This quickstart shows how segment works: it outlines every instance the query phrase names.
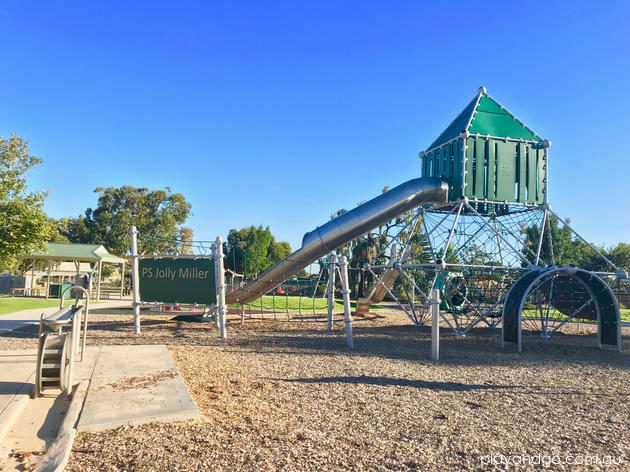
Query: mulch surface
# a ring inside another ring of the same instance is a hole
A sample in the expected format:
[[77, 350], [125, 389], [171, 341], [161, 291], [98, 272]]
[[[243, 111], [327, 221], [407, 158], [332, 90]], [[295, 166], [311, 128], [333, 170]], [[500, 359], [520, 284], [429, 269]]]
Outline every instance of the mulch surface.
[[[519, 355], [513, 346], [500, 348], [500, 330], [477, 328], [465, 337], [457, 337], [446, 328], [442, 330], [440, 363], [430, 361], [430, 328], [415, 328], [403, 314], [391, 312], [379, 317], [357, 318], [354, 323], [354, 351], [346, 348], [342, 321], [337, 322], [334, 333], [327, 333], [325, 318], [310, 315], [290, 321], [247, 319], [243, 326], [235, 316], [228, 321], [228, 340], [220, 340], [213, 324], [172, 320], [172, 315], [143, 315], [142, 336], [133, 336], [133, 321], [128, 311], [99, 309], [91, 318], [87, 344], [167, 344], [179, 371], [203, 416], [200, 421], [125, 427], [98, 433], [78, 433], [68, 467], [68, 471], [213, 470], [289, 471], [360, 470], [514, 470], [512, 465], [496, 465], [497, 456], [528, 456], [524, 460], [556, 456], [560, 462], [547, 470], [630, 470], [630, 355], [607, 349], [599, 350], [593, 326], [570, 326], [548, 341], [524, 335], [524, 350]], [[34, 349], [37, 329], [29, 327], [0, 337], [0, 349]], [[604, 461], [591, 466], [566, 464], [567, 460]], [[529, 463], [518, 470], [540, 470], [541, 466]], [[612, 459], [622, 461], [620, 465], [607, 465]]]

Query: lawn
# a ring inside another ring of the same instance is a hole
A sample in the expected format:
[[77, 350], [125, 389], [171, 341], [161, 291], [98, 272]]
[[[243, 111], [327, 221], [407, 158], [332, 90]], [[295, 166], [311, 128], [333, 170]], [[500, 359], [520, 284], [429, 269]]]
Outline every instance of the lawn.
[[[256, 300], [251, 303], [246, 305], [246, 309], [283, 312], [289, 312], [296, 313], [312, 311], [319, 312], [327, 312], [327, 298], [316, 298], [293, 296], [285, 296], [279, 295], [275, 296], [267, 295], [260, 299]], [[335, 302], [335, 312], [343, 312], [343, 301], [338, 299]], [[370, 311], [377, 311], [384, 309], [378, 305], [371, 305]], [[356, 308], [356, 302], [351, 301], [351, 309], [353, 312]], [[229, 306], [233, 309], [239, 306], [235, 304]]]
[[[21, 297], [17, 297], [15, 298], [4, 295], [0, 295], [0, 315], [5, 315], [24, 310], [40, 308], [47, 308], [59, 306], [59, 299], [49, 299]], [[72, 301], [66, 300], [64, 305], [69, 305]]]

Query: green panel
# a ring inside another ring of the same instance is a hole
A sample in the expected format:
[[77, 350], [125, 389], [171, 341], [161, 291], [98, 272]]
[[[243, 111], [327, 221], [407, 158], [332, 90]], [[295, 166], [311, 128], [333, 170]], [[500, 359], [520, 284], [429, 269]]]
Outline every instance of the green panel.
[[466, 173], [465, 177], [466, 179], [465, 196], [470, 198], [474, 198], [473, 191], [473, 186], [472, 182], [473, 176], [473, 162], [474, 142], [474, 138], [469, 137], [466, 141], [467, 146], [466, 149], [466, 160], [465, 165]]
[[139, 264], [140, 286], [140, 297], [142, 301], [172, 303], [188, 303], [211, 304], [216, 303], [215, 271], [213, 259], [204, 258], [196, 259], [165, 259], [141, 259]]
[[485, 173], [484, 175], [485, 155], [485, 144], [486, 140], [481, 138], [476, 140], [476, 156], [475, 189], [475, 197], [479, 199], [485, 199], [484, 190], [484, 181]]
[[462, 195], [461, 190], [462, 160], [462, 149], [461, 151], [463, 140], [459, 139], [454, 142], [454, 172], [451, 181], [452, 188], [449, 194], [449, 201], [453, 201], [458, 199]]
[[496, 196], [495, 177], [495, 165], [494, 144], [494, 140], [488, 140], [488, 194], [487, 198], [490, 200], [494, 200]]
[[501, 141], [495, 140], [497, 151], [495, 158], [497, 162], [497, 174], [496, 178], [497, 184], [497, 195], [496, 200], [514, 202], [515, 192], [515, 178], [516, 174], [515, 169], [515, 143], [511, 142], [506, 143]]
[[519, 179], [519, 189], [518, 202], [526, 202], [526, 158], [525, 145], [522, 143], [518, 143], [518, 154], [520, 157], [519, 172], [520, 170]]
[[507, 137], [532, 141], [542, 141], [534, 133], [517, 121], [515, 117], [502, 107], [495, 101], [486, 95], [483, 95], [476, 110], [473, 120], [468, 130], [470, 134], [474, 134], [489, 135], [499, 137]]
[[445, 145], [441, 150], [441, 158], [443, 163], [443, 167], [442, 176], [443, 174], [446, 179], [449, 179], [450, 175], [450, 145]]
[[445, 130], [439, 136], [427, 149], [429, 150], [433, 149], [459, 136], [466, 128], [474, 111], [477, 100], [476, 96]]
[[527, 145], [528, 155], [529, 156], [528, 163], [528, 183], [527, 181], [528, 189], [528, 203], [538, 203], [536, 192], [536, 149], [534, 149], [532, 145]]

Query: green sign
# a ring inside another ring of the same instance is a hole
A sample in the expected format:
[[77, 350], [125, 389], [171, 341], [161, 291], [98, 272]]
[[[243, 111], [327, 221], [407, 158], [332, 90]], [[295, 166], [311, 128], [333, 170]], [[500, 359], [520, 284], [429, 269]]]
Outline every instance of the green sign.
[[150, 302], [216, 304], [215, 270], [213, 259], [205, 258], [194, 259], [190, 258], [174, 259], [164, 258], [156, 259], [144, 258], [139, 260], [140, 294], [140, 300]]

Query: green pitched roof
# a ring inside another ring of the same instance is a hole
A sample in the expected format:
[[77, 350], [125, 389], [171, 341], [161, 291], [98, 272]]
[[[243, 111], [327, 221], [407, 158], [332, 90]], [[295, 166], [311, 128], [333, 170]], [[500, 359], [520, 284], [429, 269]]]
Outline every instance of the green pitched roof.
[[126, 260], [109, 253], [103, 245], [95, 244], [82, 244], [60, 243], [48, 243], [47, 248], [48, 250], [44, 252], [34, 252], [24, 257], [28, 259], [42, 259], [64, 261], [72, 261], [95, 262], [100, 261], [112, 263], [121, 263]]
[[503, 107], [493, 98], [487, 94], [485, 88], [481, 87], [477, 95], [437, 139], [429, 146], [428, 150], [432, 150], [457, 137], [466, 130], [470, 134], [490, 135], [496, 137], [518, 139], [537, 142], [543, 139], [530, 129], [511, 113]]

